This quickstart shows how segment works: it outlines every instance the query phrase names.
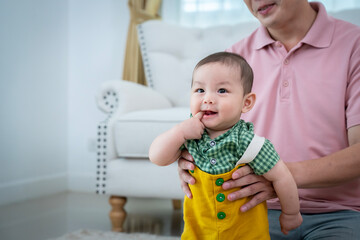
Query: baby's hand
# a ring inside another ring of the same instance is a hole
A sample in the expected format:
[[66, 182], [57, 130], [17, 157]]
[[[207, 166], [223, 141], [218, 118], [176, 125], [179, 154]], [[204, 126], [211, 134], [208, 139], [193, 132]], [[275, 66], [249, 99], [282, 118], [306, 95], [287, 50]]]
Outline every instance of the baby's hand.
[[300, 226], [303, 220], [301, 215], [300, 212], [296, 214], [287, 214], [282, 212], [279, 218], [281, 227], [281, 231], [286, 235], [290, 232], [289, 231], [294, 229]]
[[205, 128], [204, 124], [201, 122], [202, 116], [203, 118], [204, 112], [199, 111], [196, 115], [189, 119], [184, 121], [178, 125], [178, 126], [182, 132], [185, 140], [194, 139], [199, 139], [201, 138]]

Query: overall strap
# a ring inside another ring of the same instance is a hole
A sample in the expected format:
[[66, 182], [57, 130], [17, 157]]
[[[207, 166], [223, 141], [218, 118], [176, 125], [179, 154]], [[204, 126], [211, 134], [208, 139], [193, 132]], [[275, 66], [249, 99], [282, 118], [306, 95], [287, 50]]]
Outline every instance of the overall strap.
[[255, 133], [254, 136], [252, 140], [248, 146], [244, 153], [237, 163], [236, 166], [240, 164], [247, 163], [251, 162], [257, 155], [260, 151], [265, 141], [265, 138], [263, 137], [257, 136]]

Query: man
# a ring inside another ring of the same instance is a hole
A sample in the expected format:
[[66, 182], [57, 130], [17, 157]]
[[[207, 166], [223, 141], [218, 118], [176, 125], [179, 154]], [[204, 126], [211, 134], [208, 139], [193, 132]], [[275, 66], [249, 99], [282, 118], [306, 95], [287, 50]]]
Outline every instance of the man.
[[[268, 1], [244, 0], [252, 14], [261, 22], [262, 26], [247, 38], [240, 41], [228, 49], [245, 57], [254, 71], [254, 91], [259, 97], [253, 111], [244, 115], [243, 119], [254, 123], [256, 133], [270, 139], [292, 173], [298, 186], [302, 213], [304, 220], [302, 226], [285, 237], [277, 224], [280, 207], [271, 184], [263, 178], [254, 175], [249, 167], [240, 169], [232, 175], [234, 179], [223, 184], [224, 189], [242, 187], [242, 189], [228, 195], [228, 199], [233, 201], [248, 196], [253, 196], [252, 200], [242, 206], [241, 211], [245, 211], [268, 199], [270, 231], [271, 239], [360, 239], [360, 161], [360, 29], [353, 25], [328, 16], [322, 4], [316, 3], [309, 3], [305, 0], [272, 0]], [[187, 183], [194, 184], [195, 180], [184, 169], [193, 170], [192, 157], [184, 151], [183, 157], [188, 160], [179, 159], [179, 172], [184, 192], [191, 197]]]

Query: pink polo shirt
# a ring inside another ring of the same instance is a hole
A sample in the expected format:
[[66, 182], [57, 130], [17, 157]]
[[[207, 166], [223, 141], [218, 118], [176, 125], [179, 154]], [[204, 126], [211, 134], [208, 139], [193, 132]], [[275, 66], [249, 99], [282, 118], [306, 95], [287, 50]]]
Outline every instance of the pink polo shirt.
[[[323, 5], [318, 3], [311, 3], [312, 7], [318, 12], [316, 20], [304, 39], [288, 53], [281, 43], [272, 39], [265, 28], [261, 26], [248, 37], [240, 41], [227, 50], [242, 55], [247, 60], [254, 70], [254, 81], [253, 90], [258, 96], [253, 110], [241, 116], [246, 121], [250, 121], [254, 123], [256, 133], [269, 139], [274, 145], [280, 156], [284, 161], [291, 162], [313, 159], [325, 156], [348, 147], [347, 129], [360, 123], [360, 28], [349, 23], [328, 16]], [[317, 189], [299, 189], [301, 210], [305, 213], [327, 212], [348, 209], [360, 211], [360, 178], [337, 187]], [[269, 209], [280, 209], [278, 200], [273, 200], [268, 202]]]

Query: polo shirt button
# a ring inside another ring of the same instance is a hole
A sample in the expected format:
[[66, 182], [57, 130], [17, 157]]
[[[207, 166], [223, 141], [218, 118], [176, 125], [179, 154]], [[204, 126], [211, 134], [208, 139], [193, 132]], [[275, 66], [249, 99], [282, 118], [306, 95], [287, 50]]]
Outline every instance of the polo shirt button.
[[210, 144], [211, 147], [213, 147], [217, 144], [216, 143], [215, 141], [211, 141]]
[[282, 44], [280, 42], [276, 42], [276, 46], [280, 48], [281, 46], [282, 48]]
[[288, 81], [284, 81], [283, 84], [284, 87], [288, 87], [289, 86], [289, 82]]
[[227, 216], [226, 215], [224, 212], [219, 212], [217, 215], [218, 219], [222, 220], [223, 219]]
[[222, 178], [218, 178], [215, 182], [215, 183], [217, 186], [221, 186], [224, 182], [224, 179]]
[[213, 165], [217, 164], [216, 163], [216, 158], [215, 160], [214, 158], [210, 160], [210, 163]]
[[289, 64], [289, 60], [287, 58], [284, 60], [284, 64], [287, 65]]
[[225, 199], [225, 195], [223, 193], [219, 193], [216, 197], [216, 200], [219, 202], [223, 202]]

